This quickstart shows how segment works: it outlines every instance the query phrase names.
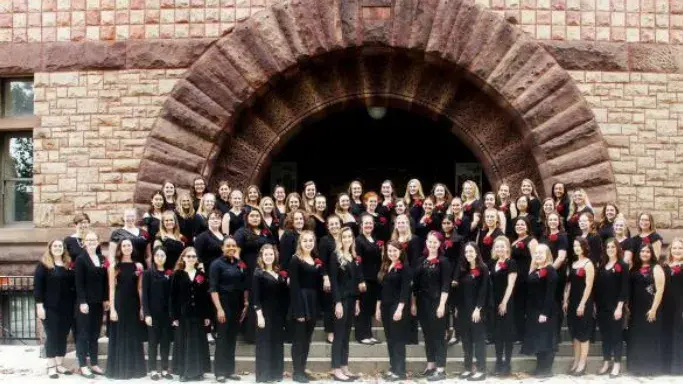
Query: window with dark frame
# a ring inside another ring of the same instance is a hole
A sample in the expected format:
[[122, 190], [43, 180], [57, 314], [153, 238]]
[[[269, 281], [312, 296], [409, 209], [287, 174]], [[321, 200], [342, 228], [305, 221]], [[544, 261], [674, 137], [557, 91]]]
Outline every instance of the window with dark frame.
[[2, 199], [0, 199], [0, 225], [12, 225], [33, 222], [33, 139], [32, 134], [34, 111], [34, 100], [33, 79], [24, 77], [0, 78], [0, 143], [2, 147], [0, 154], [0, 179]]

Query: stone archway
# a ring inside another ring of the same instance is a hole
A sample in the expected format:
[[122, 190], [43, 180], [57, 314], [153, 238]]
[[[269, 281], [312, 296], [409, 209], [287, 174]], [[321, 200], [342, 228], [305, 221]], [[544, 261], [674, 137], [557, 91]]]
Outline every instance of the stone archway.
[[360, 0], [290, 0], [271, 6], [242, 23], [207, 50], [174, 89], [150, 135], [139, 171], [135, 200], [142, 203], [166, 179], [176, 180], [180, 185], [190, 185], [193, 177], [227, 177], [238, 186], [257, 181], [269, 160], [272, 149], [283, 142], [303, 118], [324, 113], [357, 99], [371, 104], [384, 103], [447, 117], [454, 123], [453, 132], [472, 149], [483, 164], [490, 181], [516, 183], [525, 176], [537, 180], [546, 190], [556, 179], [589, 189], [591, 200], [599, 204], [615, 199], [614, 177], [605, 146], [595, 119], [570, 76], [540, 45], [498, 15], [466, 0], [394, 0], [386, 7], [365, 8]]

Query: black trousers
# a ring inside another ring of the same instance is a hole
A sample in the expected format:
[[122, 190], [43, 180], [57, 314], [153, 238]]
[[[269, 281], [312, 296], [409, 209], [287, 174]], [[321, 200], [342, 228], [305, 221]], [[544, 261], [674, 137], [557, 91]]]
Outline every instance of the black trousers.
[[265, 324], [264, 328], [256, 328], [256, 349], [255, 372], [257, 382], [280, 381], [282, 380], [284, 368], [284, 343], [283, 316], [278, 309], [271, 311], [263, 309]]
[[294, 334], [293, 337], [291, 350], [293, 370], [293, 375], [304, 375], [312, 337], [312, 335], [315, 327], [316, 319], [310, 319], [300, 322], [295, 319], [291, 322]]
[[[526, 321], [526, 284], [523, 280], [525, 278], [517, 278], [513, 294], [514, 300], [515, 314], [514, 312], [515, 320], [516, 336], [517, 340], [524, 340]], [[527, 275], [520, 271], [519, 276], [525, 276]]]
[[341, 319], [334, 318], [334, 339], [332, 345], [331, 367], [335, 369], [348, 365], [349, 346], [351, 329], [355, 313], [355, 307], [356, 297], [347, 297], [342, 299], [341, 303], [343, 308], [343, 315]]
[[88, 303], [89, 309], [88, 314], [82, 314], [78, 308], [76, 317], [78, 332], [76, 346], [76, 353], [80, 367], [87, 367], [87, 358], [89, 357], [91, 366], [98, 365], [98, 340], [103, 320], [103, 303]]
[[390, 372], [403, 377], [406, 373], [406, 341], [407, 337], [406, 332], [408, 329], [409, 320], [408, 315], [409, 310], [404, 310], [403, 317], [398, 323], [392, 319], [396, 309], [397, 304], [386, 304], [382, 303], [381, 310], [382, 321], [387, 341], [387, 345], [390, 362]]
[[464, 361], [464, 369], [467, 371], [473, 370], [473, 357], [476, 357], [476, 372], [486, 372], [486, 339], [487, 325], [483, 321], [483, 313], [481, 322], [475, 323], [471, 321], [471, 311], [463, 311], [464, 313], [460, 313], [459, 322], [460, 335], [463, 343]]
[[537, 366], [536, 373], [552, 373], [552, 368], [554, 360], [555, 355], [555, 351], [550, 351], [546, 352], [536, 353], [537, 359]]
[[229, 294], [220, 295], [220, 301], [225, 313], [226, 319], [225, 323], [220, 323], [216, 320], [216, 344], [214, 360], [214, 372], [216, 377], [223, 376], [228, 376], [235, 373], [235, 353], [237, 337], [240, 330], [240, 326], [239, 319], [241, 315], [243, 307], [243, 294], [240, 292]]
[[45, 308], [46, 316], [45, 320], [42, 321], [46, 335], [45, 346], [46, 358], [62, 357], [66, 355], [67, 338], [72, 325], [74, 321], [74, 314], [72, 310], [67, 311]]
[[152, 326], [147, 326], [148, 334], [148, 367], [150, 371], [158, 371], [158, 364], [157, 353], [160, 353], [162, 371], [167, 371], [169, 367], [169, 362], [170, 348], [173, 331], [170, 319], [167, 315], [160, 314], [152, 317]]
[[623, 320], [614, 320], [614, 311], [602, 311], [602, 310], [598, 312], [598, 320], [602, 338], [602, 353], [604, 361], [613, 361], [617, 363], [621, 362], [623, 354]]
[[331, 294], [324, 292], [321, 296], [321, 305], [323, 313], [323, 321], [324, 329], [325, 333], [334, 333], [334, 324], [335, 320], [334, 309], [334, 301]]
[[426, 356], [428, 362], [435, 362], [437, 367], [445, 367], [446, 363], [447, 345], [445, 338], [446, 332], [447, 316], [445, 315], [441, 318], [437, 318], [436, 313], [440, 299], [433, 299], [429, 297], [423, 292], [417, 299], [417, 315], [424, 334]]
[[367, 289], [368, 290], [360, 295], [360, 313], [356, 319], [355, 328], [355, 336], [357, 341], [360, 341], [364, 339], [369, 339], [373, 337], [372, 330], [372, 321], [375, 312], [379, 291], [377, 281], [365, 281]]

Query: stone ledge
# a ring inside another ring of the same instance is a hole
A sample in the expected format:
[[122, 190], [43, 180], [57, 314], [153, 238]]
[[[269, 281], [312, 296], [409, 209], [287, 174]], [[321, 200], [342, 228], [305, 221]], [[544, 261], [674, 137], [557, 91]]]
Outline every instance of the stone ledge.
[[[160, 40], [135, 40], [119, 42], [103, 42], [99, 41], [9, 44], [0, 44], [0, 75], [12, 75], [42, 72], [69, 71], [76, 70], [165, 69], [188, 68], [216, 39], [162, 39]], [[610, 42], [565, 41], [538, 40], [565, 70], [677, 73], [683, 73], [683, 46], [663, 44]]]

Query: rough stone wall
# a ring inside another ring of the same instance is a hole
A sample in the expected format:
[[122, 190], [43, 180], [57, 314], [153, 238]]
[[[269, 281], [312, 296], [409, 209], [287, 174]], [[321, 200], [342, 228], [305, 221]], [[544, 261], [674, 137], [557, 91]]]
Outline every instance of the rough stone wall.
[[[58, 227], [68, 226], [74, 211], [85, 210], [97, 224], [106, 225], [118, 220], [122, 210], [132, 204], [139, 160], [144, 149], [145, 141], [167, 95], [185, 70], [127, 70], [123, 71], [91, 71], [35, 74], [36, 113], [42, 116], [41, 127], [36, 129], [35, 221], [37, 226]], [[608, 145], [617, 184], [618, 204], [630, 219], [640, 210], [654, 211], [659, 226], [677, 228], [683, 227], [683, 101], [683, 75], [675, 74], [571, 71], [572, 75], [592, 108]]]
[[[0, 42], [43, 42], [97, 40], [174, 39], [217, 37], [233, 26], [236, 21], [244, 19], [278, 0], [2, 0], [0, 4]], [[650, 42], [683, 44], [683, 0], [477, 0], [477, 2], [505, 15], [509, 20], [518, 24], [528, 33], [540, 40], [568, 40]], [[364, 3], [383, 4], [387, 0], [363, 0]]]

